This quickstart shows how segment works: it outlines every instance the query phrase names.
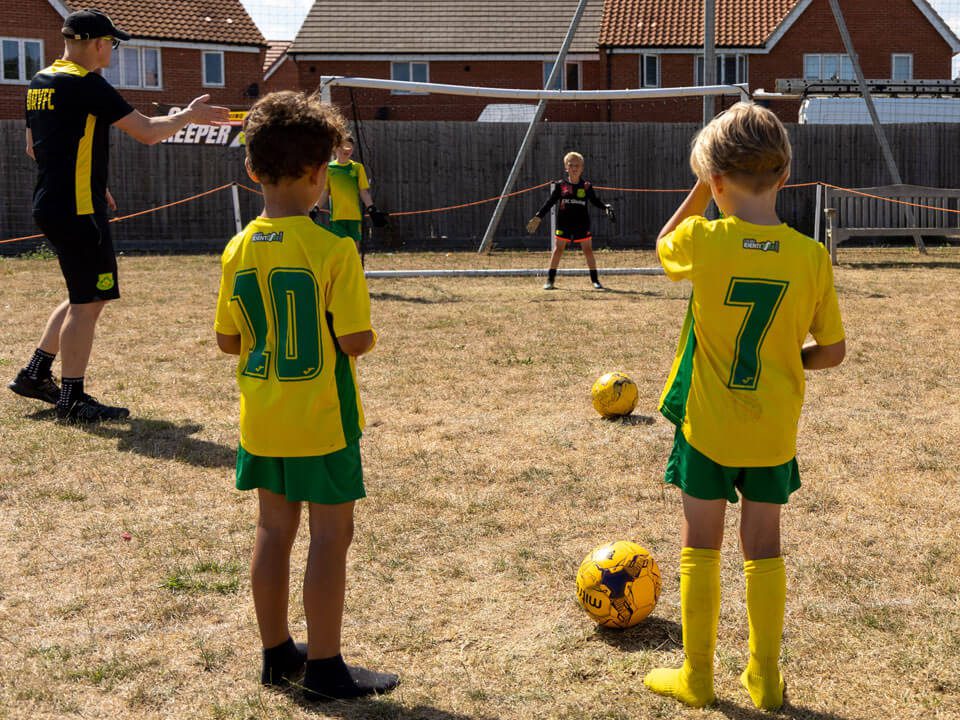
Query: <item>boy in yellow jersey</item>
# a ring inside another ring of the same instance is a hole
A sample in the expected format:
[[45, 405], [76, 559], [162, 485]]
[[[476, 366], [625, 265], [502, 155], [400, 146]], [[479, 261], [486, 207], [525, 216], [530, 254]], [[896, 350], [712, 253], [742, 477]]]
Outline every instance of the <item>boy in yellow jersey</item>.
[[[348, 136], [335, 150], [336, 162], [329, 162], [326, 184], [316, 207], [325, 208], [330, 201], [330, 229], [337, 233], [351, 237], [359, 245], [362, 234], [362, 223], [363, 212], [368, 214], [375, 228], [387, 225], [387, 214], [379, 211], [373, 203], [369, 189], [370, 187], [364, 165], [351, 159], [354, 148], [353, 138]], [[364, 206], [361, 212], [361, 200]]]
[[[649, 689], [697, 707], [714, 702], [713, 665], [720, 604], [720, 558], [726, 505], [743, 497], [740, 532], [744, 561], [750, 658], [740, 680], [756, 706], [770, 711], [782, 706], [784, 683], [778, 666], [787, 581], [780, 546], [780, 510], [800, 484], [796, 455], [796, 433], [804, 392], [804, 371], [838, 366], [845, 356], [845, 338], [828, 255], [824, 247], [780, 222], [775, 207], [777, 194], [788, 178], [792, 150], [784, 127], [770, 110], [741, 102], [707, 124], [694, 141], [690, 163], [699, 181], [658, 235], [657, 252], [669, 279], [690, 279], [693, 290], [675, 361], [661, 399], [661, 412], [677, 426], [673, 450], [667, 464], [666, 481], [681, 488], [684, 518], [681, 533], [680, 593], [685, 660], [681, 669], [655, 668], [643, 680]], [[703, 216], [712, 198], [724, 217], [712, 222]]]
[[[242, 490], [258, 490], [259, 516], [251, 569], [254, 602], [263, 648], [262, 684], [279, 686], [297, 677], [306, 666], [302, 684], [309, 699], [349, 698], [392, 690], [399, 682], [398, 676], [346, 665], [339, 651], [345, 589], [346, 555], [352, 538], [354, 501], [365, 496], [359, 447], [364, 418], [358, 390], [354, 358], [371, 350], [377, 338], [371, 327], [369, 295], [355, 244], [316, 225], [308, 215], [324, 186], [328, 159], [344, 128], [339, 113], [313, 96], [288, 91], [270, 94], [255, 104], [244, 122], [247, 173], [264, 189], [264, 211], [228, 243], [222, 257], [222, 273], [215, 322], [218, 345], [224, 352], [239, 355], [237, 376], [240, 392], [240, 442], [235, 485]], [[288, 629], [289, 562], [303, 501], [309, 509], [310, 546], [302, 593], [309, 637], [307, 647], [294, 643]]]

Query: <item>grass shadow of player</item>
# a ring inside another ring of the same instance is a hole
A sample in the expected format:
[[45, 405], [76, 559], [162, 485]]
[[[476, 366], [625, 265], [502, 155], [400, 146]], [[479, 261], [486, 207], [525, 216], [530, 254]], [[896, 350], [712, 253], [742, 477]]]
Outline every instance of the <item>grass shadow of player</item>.
[[432, 299], [415, 296], [408, 296], [392, 293], [370, 293], [371, 300], [390, 302], [401, 302], [415, 304], [442, 304], [454, 302], [459, 302], [460, 298], [455, 296]]
[[829, 712], [823, 712], [800, 706], [792, 705], [789, 701], [789, 687], [784, 695], [784, 705], [777, 711], [762, 711], [750, 705], [743, 705], [721, 699], [717, 700], [711, 707], [732, 720], [771, 720], [779, 718], [789, 720], [847, 720], [845, 716]]
[[[117, 449], [153, 458], [175, 460], [198, 467], [213, 468], [235, 467], [237, 449], [212, 442], [192, 437], [204, 427], [196, 423], [179, 424], [170, 421], [133, 418], [124, 421], [69, 425], [64, 426], [78, 429], [99, 437], [117, 440]], [[55, 414], [54, 409], [45, 409], [27, 416], [35, 420], [49, 421]]]
[[628, 426], [638, 426], [642, 425], [646, 426], [653, 425], [656, 421], [655, 416], [637, 415], [629, 414], [631, 415], [605, 417], [601, 418], [603, 422]]
[[631, 290], [621, 289], [605, 286], [603, 293], [596, 292], [596, 296], [601, 297], [605, 294], [608, 295], [618, 295], [635, 296], [649, 298], [663, 298], [665, 297], [664, 293], [658, 291], [642, 290]]
[[312, 711], [325, 717], [336, 718], [343, 720], [498, 720], [494, 717], [482, 715], [468, 715], [444, 710], [428, 705], [419, 705], [412, 707], [404, 707], [388, 696], [379, 699], [365, 698], [347, 701], [333, 701], [322, 703], [309, 702], [299, 693], [291, 693], [291, 699], [304, 710]]
[[620, 650], [630, 652], [642, 650], [670, 650], [682, 647], [682, 632], [680, 623], [657, 616], [647, 618], [633, 627], [622, 630], [607, 628], [598, 625], [594, 637]]

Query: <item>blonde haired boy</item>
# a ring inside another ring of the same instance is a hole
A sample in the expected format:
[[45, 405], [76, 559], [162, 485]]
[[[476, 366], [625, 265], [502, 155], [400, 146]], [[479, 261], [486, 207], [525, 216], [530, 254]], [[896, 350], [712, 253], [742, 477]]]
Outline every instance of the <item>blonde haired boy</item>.
[[[796, 455], [796, 434], [804, 393], [804, 371], [838, 366], [845, 356], [845, 338], [828, 254], [824, 247], [780, 222], [775, 207], [777, 194], [788, 178], [792, 151], [785, 128], [772, 112], [753, 104], [739, 103], [707, 124], [694, 141], [689, 162], [699, 181], [660, 232], [656, 249], [667, 276], [674, 281], [689, 279], [694, 287], [674, 362], [662, 395], [660, 409], [677, 427], [665, 479], [682, 490], [683, 518], [681, 533], [680, 593], [685, 661], [680, 669], [661, 668], [650, 671], [643, 682], [652, 690], [698, 708], [714, 702], [714, 657], [720, 605], [720, 558], [726, 505], [743, 497], [740, 528], [749, 630], [749, 660], [740, 680], [758, 709], [774, 710], [782, 706], [784, 686], [779, 660], [786, 591], [786, 575], [780, 547], [780, 509], [800, 484]], [[712, 222], [703, 216], [712, 198], [724, 217]]]

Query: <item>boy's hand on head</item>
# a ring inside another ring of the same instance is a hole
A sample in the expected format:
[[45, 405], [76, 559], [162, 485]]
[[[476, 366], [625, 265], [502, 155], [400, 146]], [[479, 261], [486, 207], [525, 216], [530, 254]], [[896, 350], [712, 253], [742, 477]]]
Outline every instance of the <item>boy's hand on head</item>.
[[526, 229], [529, 234], [534, 234], [538, 229], [542, 221], [540, 217], [536, 216], [530, 219], [526, 225]]

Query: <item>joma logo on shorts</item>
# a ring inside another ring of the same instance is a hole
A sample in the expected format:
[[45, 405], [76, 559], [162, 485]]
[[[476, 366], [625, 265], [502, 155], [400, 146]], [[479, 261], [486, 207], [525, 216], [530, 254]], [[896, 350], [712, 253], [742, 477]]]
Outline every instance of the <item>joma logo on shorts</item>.
[[743, 248], [751, 250], [759, 250], [763, 252], [779, 252], [780, 245], [780, 241], [758, 241], [754, 239], [743, 239]]
[[261, 242], [271, 243], [270, 242], [283, 242], [283, 231], [279, 232], [272, 232], [268, 233], [256, 232], [252, 237], [250, 241], [254, 243]]

